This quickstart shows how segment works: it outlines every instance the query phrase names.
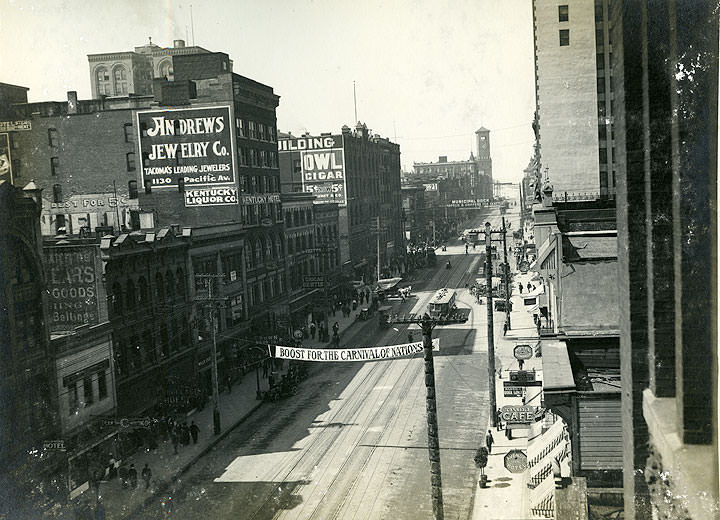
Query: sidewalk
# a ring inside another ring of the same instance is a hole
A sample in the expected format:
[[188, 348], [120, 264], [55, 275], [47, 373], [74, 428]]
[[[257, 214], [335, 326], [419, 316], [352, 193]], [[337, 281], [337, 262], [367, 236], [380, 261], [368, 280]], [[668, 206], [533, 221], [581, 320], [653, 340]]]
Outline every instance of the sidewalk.
[[[104, 507], [107, 519], [112, 520], [125, 518], [137, 512], [157, 496], [172, 490], [172, 484], [204, 455], [263, 404], [262, 401], [256, 399], [258, 384], [261, 391], [268, 390], [268, 382], [260, 368], [258, 374], [253, 370], [244, 375], [240, 382], [234, 384], [229, 395], [226, 387], [221, 387], [219, 405], [221, 420], [221, 432], [217, 435], [213, 435], [213, 418], [211, 401], [202, 409], [187, 416], [187, 423], [195, 422], [200, 429], [197, 444], [179, 445], [176, 455], [170, 441], [160, 441], [158, 448], [152, 451], [139, 451], [124, 461], [128, 467], [133, 463], [138, 474], [138, 483], [135, 489], [130, 488], [122, 489], [120, 480], [116, 477], [110, 481], [101, 482], [99, 491], [100, 501]], [[335, 316], [330, 315], [329, 320], [330, 327], [337, 320], [342, 344], [343, 334], [355, 321], [356, 310], [346, 319], [339, 310]], [[142, 469], [147, 462], [152, 472], [151, 487], [147, 490], [141, 476]], [[95, 490], [89, 489], [79, 499], [88, 503], [94, 510], [95, 504]], [[328, 346], [318, 341], [316, 333], [316, 338], [302, 341], [305, 347], [323, 348]]]
[[[530, 490], [527, 486], [527, 471], [520, 473], [512, 473], [505, 468], [504, 456], [511, 450], [518, 449], [527, 452], [527, 429], [515, 429], [511, 440], [506, 439], [505, 430], [499, 431], [491, 426], [491, 418], [485, 430], [491, 430], [495, 441], [484, 472], [488, 477], [487, 488], [476, 487], [472, 516], [474, 520], [516, 519], [528, 518]], [[515, 345], [525, 343], [534, 347], [538, 339], [537, 329], [533, 321], [532, 315], [526, 311], [523, 302], [523, 295], [517, 293], [517, 282], [526, 283], [525, 276], [530, 280], [530, 275], [516, 273], [512, 301], [512, 309], [510, 316], [512, 329], [502, 336], [502, 331], [495, 344], [496, 366], [501, 375], [495, 380], [497, 408], [509, 405], [523, 405], [522, 397], [504, 397], [504, 382], [508, 379], [510, 370], [518, 370], [519, 366], [513, 354]], [[541, 387], [527, 387], [526, 402], [531, 405], [538, 406]], [[542, 359], [534, 357], [525, 361], [522, 369], [542, 371]]]

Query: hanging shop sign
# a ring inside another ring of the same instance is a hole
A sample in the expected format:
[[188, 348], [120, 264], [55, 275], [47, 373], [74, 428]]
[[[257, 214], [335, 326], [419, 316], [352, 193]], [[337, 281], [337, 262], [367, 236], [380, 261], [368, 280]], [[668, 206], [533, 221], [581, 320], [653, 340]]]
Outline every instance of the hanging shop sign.
[[141, 111], [137, 113], [138, 140], [140, 155], [143, 159], [142, 175], [143, 185], [147, 183], [154, 189], [176, 188], [182, 178], [186, 189], [196, 186], [205, 186], [234, 185], [236, 177], [235, 150], [230, 106], [209, 107]]
[[[379, 347], [367, 347], [344, 349], [312, 349], [275, 345], [274, 350], [274, 358], [307, 361], [336, 362], [359, 361], [372, 361], [410, 356], [423, 352], [423, 341]], [[439, 338], [434, 338], [433, 343], [433, 351], [439, 351]]]
[[533, 348], [527, 344], [521, 344], [515, 346], [513, 352], [514, 357], [518, 360], [527, 360], [532, 358], [534, 354]]
[[501, 417], [504, 422], [516, 424], [528, 424], [543, 418], [545, 411], [544, 409], [530, 406], [503, 406], [501, 409]]
[[518, 449], [513, 449], [508, 452], [504, 457], [504, 465], [506, 469], [512, 473], [522, 473], [526, 470], [528, 466], [527, 461], [527, 455], [522, 451]]
[[517, 370], [519, 371], [510, 371], [510, 378], [509, 378], [511, 382], [523, 383], [536, 382], [536, 371]]
[[525, 394], [525, 387], [521, 386], [504, 386], [503, 391], [504, 397], [523, 397]]

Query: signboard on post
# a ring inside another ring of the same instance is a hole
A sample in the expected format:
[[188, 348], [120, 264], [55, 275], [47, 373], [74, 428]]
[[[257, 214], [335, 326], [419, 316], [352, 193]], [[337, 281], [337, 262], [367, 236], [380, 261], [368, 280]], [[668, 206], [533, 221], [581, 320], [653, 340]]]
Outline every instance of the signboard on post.
[[519, 449], [514, 449], [509, 451], [504, 457], [504, 465], [506, 469], [512, 473], [522, 473], [528, 468], [527, 461], [527, 455]]
[[[143, 185], [148, 182], [152, 189], [162, 189], [177, 188], [181, 178], [187, 190], [201, 186], [206, 188], [235, 184], [235, 153], [232, 127], [231, 110], [229, 106], [210, 107], [141, 111], [137, 113], [138, 144], [142, 163], [141, 174]], [[196, 205], [206, 205], [200, 200]]]
[[325, 288], [325, 277], [322, 275], [303, 275], [303, 288]]
[[504, 389], [504, 397], [523, 397], [525, 394], [525, 387], [519, 386], [504, 386], [503, 391]]
[[519, 371], [510, 371], [510, 381], [513, 382], [522, 383], [535, 382], [536, 378], [536, 374], [535, 371], [517, 370]]
[[336, 203], [343, 207], [347, 204], [343, 138], [342, 134], [316, 137], [295, 137], [277, 140], [279, 153], [300, 152], [302, 191], [315, 194], [317, 203]]
[[532, 358], [534, 354], [533, 348], [529, 345], [525, 344], [515, 345], [513, 353], [514, 357], [518, 360], [527, 360]]

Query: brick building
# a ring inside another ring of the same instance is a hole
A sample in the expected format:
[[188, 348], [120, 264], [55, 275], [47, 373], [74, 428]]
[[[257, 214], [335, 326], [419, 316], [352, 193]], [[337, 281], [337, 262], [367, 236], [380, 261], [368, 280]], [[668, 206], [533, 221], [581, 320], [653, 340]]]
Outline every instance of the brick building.
[[359, 123], [354, 131], [343, 125], [341, 135], [325, 134], [298, 137], [283, 135], [278, 144], [280, 152], [281, 185], [283, 192], [311, 191], [317, 196], [316, 204], [335, 203], [339, 206], [338, 226], [340, 262], [345, 275], [368, 280], [377, 278], [377, 252], [379, 243], [381, 269], [396, 272], [404, 265], [405, 248], [402, 221], [400, 183], [400, 146], [376, 135], [372, 137], [365, 124]]
[[707, 1], [654, 2], [641, 6], [621, 0], [610, 4], [617, 161], [617, 197], [619, 300], [623, 388], [622, 411], [623, 418], [625, 518], [630, 520], [657, 518], [713, 518], [718, 516], [717, 341], [717, 224], [718, 30], [717, 5]]

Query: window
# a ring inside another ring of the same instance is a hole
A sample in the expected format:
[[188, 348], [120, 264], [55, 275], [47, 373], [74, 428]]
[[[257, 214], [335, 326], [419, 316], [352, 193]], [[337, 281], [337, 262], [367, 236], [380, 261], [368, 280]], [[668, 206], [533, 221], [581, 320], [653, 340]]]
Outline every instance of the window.
[[58, 147], [58, 134], [57, 129], [53, 128], [49, 128], [48, 131], [48, 140], [49, 146], [53, 147], [54, 148]]
[[136, 180], [132, 180], [128, 182], [128, 188], [129, 198], [132, 199], [137, 199], [138, 197], [138, 193], [137, 182]]
[[294, 160], [293, 165], [293, 174], [300, 174], [302, 171], [301, 165], [301, 161], [298, 159], [299, 160]]
[[79, 406], [78, 398], [77, 381], [72, 381], [68, 387], [68, 398], [69, 416], [78, 412]]
[[51, 165], [51, 175], [54, 176], [58, 175], [60, 172], [60, 167], [59, 158], [57, 157], [52, 157], [50, 161]]
[[247, 177], [244, 175], [240, 175], [238, 178], [239, 184], [239, 188], [240, 192], [246, 192], [247, 190]]
[[266, 139], [266, 126], [262, 123], [258, 123], [258, 127], [259, 139], [263, 141], [267, 140]]
[[259, 162], [261, 167], [266, 167], [268, 166], [267, 153], [265, 150], [260, 150], [259, 153]]
[[114, 69], [114, 95], [125, 95], [128, 93], [127, 84], [127, 78], [125, 69], [123, 66], [119, 66]]
[[257, 182], [257, 177], [253, 175], [254, 176], [250, 176], [250, 193], [257, 193], [257, 187], [258, 189]]
[[239, 162], [240, 166], [248, 166], [249, 164], [248, 149], [244, 147], [238, 147], [238, 152]]
[[124, 126], [124, 134], [125, 142], [130, 143], [132, 143], [134, 140], [133, 125], [130, 123], [125, 123]]
[[254, 167], [258, 166], [258, 157], [257, 152], [254, 148], [249, 150], [250, 162], [250, 166]]
[[570, 42], [569, 29], [561, 29], [559, 32], [559, 45], [562, 46], [569, 46]]
[[54, 185], [53, 186], [53, 202], [58, 203], [62, 202], [62, 189], [60, 184], [56, 184]]
[[605, 79], [606, 78], [602, 77], [597, 79], [597, 90], [598, 94], [601, 94], [605, 92]]
[[128, 172], [132, 172], [136, 170], [135, 161], [135, 152], [131, 152], [126, 154], [126, 167]]
[[111, 95], [111, 90], [109, 73], [105, 67], [99, 67], [96, 71], [96, 87], [98, 96], [107, 95]]
[[93, 395], [92, 380], [90, 376], [86, 376], [83, 380], [84, 400], [84, 406], [87, 407], [93, 404]]
[[569, 18], [568, 5], [560, 5], [559, 4], [558, 9], [559, 22], [565, 22], [569, 21]]
[[173, 79], [173, 72], [172, 63], [170, 59], [168, 59], [162, 62], [161, 62], [158, 68], [159, 72], [159, 76], [166, 79], [171, 80]]
[[254, 121], [248, 121], [249, 138], [252, 139], [257, 139], [257, 132], [256, 125]]
[[236, 135], [239, 137], [246, 137], [246, 133], [245, 129], [244, 122], [241, 118], [236, 118]]

